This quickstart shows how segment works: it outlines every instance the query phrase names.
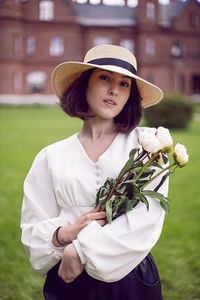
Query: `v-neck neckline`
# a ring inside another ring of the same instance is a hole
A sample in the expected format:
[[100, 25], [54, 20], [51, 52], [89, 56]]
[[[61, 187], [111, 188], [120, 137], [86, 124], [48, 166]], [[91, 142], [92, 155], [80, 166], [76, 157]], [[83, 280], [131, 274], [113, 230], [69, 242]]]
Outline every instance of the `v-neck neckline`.
[[112, 141], [111, 143], [106, 149], [98, 158], [96, 161], [94, 161], [90, 158], [85, 149], [79, 138], [79, 133], [76, 133], [75, 136], [80, 146], [80, 148], [81, 148], [84, 155], [91, 163], [95, 165], [96, 164], [97, 164], [102, 157], [107, 154], [107, 153], [111, 148], [118, 138], [120, 134], [120, 132], [119, 132]]

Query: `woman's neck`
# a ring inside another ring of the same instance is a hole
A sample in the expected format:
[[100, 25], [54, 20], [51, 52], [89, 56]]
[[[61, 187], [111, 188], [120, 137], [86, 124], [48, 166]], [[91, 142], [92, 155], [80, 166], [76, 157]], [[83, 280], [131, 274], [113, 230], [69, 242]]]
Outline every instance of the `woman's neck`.
[[86, 136], [93, 140], [99, 139], [100, 138], [106, 135], [115, 134], [119, 133], [116, 125], [113, 120], [114, 119], [109, 119], [105, 120], [99, 119], [95, 117], [89, 119], [84, 122], [83, 127], [79, 134], [81, 137]]

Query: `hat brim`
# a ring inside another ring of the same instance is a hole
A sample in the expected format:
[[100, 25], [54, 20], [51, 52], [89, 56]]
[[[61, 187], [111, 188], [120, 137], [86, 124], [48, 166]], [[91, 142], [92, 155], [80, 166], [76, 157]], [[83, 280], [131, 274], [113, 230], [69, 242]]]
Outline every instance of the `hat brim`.
[[151, 106], [157, 104], [163, 97], [163, 93], [161, 89], [155, 85], [147, 81], [125, 69], [117, 66], [111, 65], [99, 65], [86, 63], [76, 62], [66, 62], [58, 65], [54, 70], [52, 74], [52, 87], [56, 95], [60, 100], [65, 90], [83, 73], [83, 72], [93, 68], [104, 69], [102, 70], [112, 71], [124, 75], [128, 76], [135, 79], [142, 99], [141, 102], [143, 108]]

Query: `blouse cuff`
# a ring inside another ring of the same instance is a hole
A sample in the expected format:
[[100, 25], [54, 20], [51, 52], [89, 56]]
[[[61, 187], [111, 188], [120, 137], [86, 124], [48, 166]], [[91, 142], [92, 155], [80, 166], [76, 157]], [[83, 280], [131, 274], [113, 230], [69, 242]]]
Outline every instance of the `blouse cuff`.
[[84, 256], [78, 241], [77, 239], [75, 240], [73, 240], [73, 244], [75, 247], [80, 259], [82, 264], [86, 264], [86, 260]]
[[[33, 269], [43, 275], [47, 273], [62, 257], [64, 247], [57, 247], [53, 245], [52, 240], [53, 234], [58, 227], [66, 224], [62, 218], [52, 218], [54, 219], [44, 221], [40, 223], [33, 226], [27, 226], [22, 224], [23, 233], [22, 234], [22, 241], [24, 245], [26, 251], [28, 255]], [[31, 235], [31, 239], [27, 238]]]
[[81, 230], [77, 237], [77, 239], [73, 241], [73, 243], [77, 251], [80, 258], [82, 264], [86, 264], [87, 262], [86, 258], [82, 249], [83, 245], [82, 243], [81, 245], [81, 240], [84, 239], [86, 241], [89, 237], [93, 235], [94, 231], [97, 230], [97, 226], [99, 228], [100, 225], [95, 221], [92, 221], [91, 223]]

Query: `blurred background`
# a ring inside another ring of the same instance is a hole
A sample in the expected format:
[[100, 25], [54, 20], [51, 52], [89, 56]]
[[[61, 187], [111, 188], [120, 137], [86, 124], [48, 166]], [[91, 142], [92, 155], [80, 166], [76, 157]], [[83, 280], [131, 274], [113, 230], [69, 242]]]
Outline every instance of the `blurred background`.
[[104, 44], [113, 44], [125, 47], [135, 54], [138, 64], [138, 75], [160, 87], [165, 93], [164, 100], [160, 104], [144, 110], [143, 117], [140, 126], [164, 126], [170, 128], [175, 144], [178, 142], [186, 145], [190, 157], [189, 164], [170, 177], [170, 186], [169, 197], [172, 201], [170, 216], [166, 216], [163, 232], [159, 241], [152, 251], [159, 268], [163, 289], [164, 300], [200, 300], [200, 262], [199, 258], [200, 244], [200, 190], [199, 179], [200, 161], [199, 156], [200, 138], [200, 1], [194, 0], [182, 1], [178, 0], [55, 0], [0, 0], [0, 202], [0, 300], [42, 300], [42, 287], [44, 278], [33, 272], [20, 240], [21, 233], [20, 226], [21, 205], [23, 196], [23, 182], [36, 154], [47, 145], [66, 138], [81, 129], [82, 121], [68, 116], [61, 111], [51, 88], [51, 74], [55, 66], [64, 61], [74, 60], [81, 61], [87, 50], [94, 46]]
[[[41, 93], [45, 95], [52, 95], [50, 79], [53, 68], [59, 63], [70, 60], [81, 61], [87, 50], [94, 46], [102, 44], [116, 44], [127, 48], [136, 55], [138, 66], [138, 75], [160, 87], [164, 92], [179, 91], [191, 96], [200, 101], [200, 3], [195, 0], [182, 1], [178, 0], [145, 0], [141, 1], [133, 0], [34, 0], [0, 0], [0, 62], [1, 66], [0, 81], [0, 100], [8, 99], [1, 95], [13, 95], [12, 99], [31, 99], [22, 95]], [[51, 97], [46, 97], [47, 102]], [[13, 97], [20, 95], [24, 97]]]

